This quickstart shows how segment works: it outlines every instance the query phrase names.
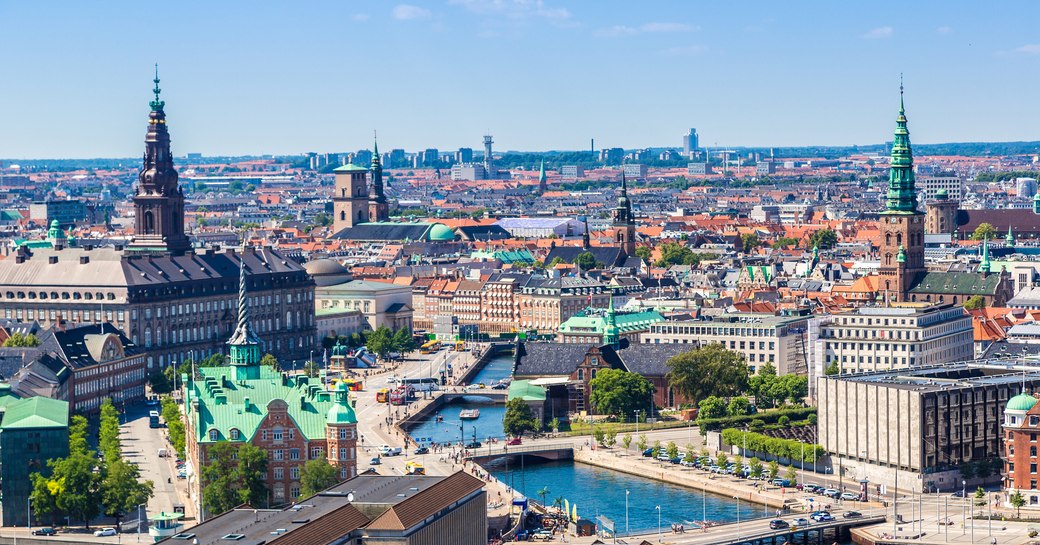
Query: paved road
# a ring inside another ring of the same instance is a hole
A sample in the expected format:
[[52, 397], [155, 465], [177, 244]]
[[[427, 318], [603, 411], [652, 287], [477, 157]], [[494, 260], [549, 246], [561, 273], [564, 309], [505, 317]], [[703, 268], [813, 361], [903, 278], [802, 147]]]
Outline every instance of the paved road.
[[[194, 517], [192, 504], [187, 499], [187, 480], [176, 478], [175, 455], [172, 448], [166, 440], [166, 428], [153, 429], [149, 427], [148, 411], [159, 410], [159, 406], [154, 407], [143, 405], [130, 406], [126, 411], [120, 433], [124, 457], [139, 466], [142, 478], [152, 480], [154, 484], [154, 494], [148, 503], [146, 516], [163, 512], [171, 513], [175, 503], [184, 505], [187, 517]], [[170, 455], [161, 459], [157, 453], [164, 447]]]

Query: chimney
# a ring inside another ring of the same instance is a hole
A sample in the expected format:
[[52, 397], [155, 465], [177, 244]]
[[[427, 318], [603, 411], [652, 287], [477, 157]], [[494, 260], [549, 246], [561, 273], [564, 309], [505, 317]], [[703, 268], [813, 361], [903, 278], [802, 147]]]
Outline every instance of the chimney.
[[81, 264], [85, 264], [89, 263], [89, 256], [83, 255], [85, 256], [80, 256], [79, 263]]
[[245, 411], [249, 411], [251, 407], [250, 397], [245, 397], [243, 402]]
[[306, 398], [303, 394], [300, 397], [300, 410], [304, 410], [306, 407]]
[[51, 264], [56, 264], [58, 261], [58, 256], [49, 256], [48, 259], [48, 263]]

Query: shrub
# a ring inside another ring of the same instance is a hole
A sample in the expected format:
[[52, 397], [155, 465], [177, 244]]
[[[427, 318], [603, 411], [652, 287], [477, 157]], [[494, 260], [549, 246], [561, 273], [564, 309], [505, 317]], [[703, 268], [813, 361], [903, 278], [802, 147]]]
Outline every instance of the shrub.
[[823, 447], [816, 444], [807, 444], [796, 441], [771, 437], [761, 434], [732, 428], [722, 430], [722, 438], [727, 444], [745, 446], [749, 451], [766, 453], [779, 458], [786, 458], [792, 460], [800, 460], [804, 444], [805, 462], [813, 462], [824, 453]]
[[792, 420], [803, 420], [807, 419], [814, 424], [816, 420], [816, 408], [810, 407], [803, 408], [789, 408], [765, 411], [750, 415], [727, 416], [716, 418], [698, 418], [696, 422], [703, 435], [708, 431], [718, 431], [728, 428], [737, 428], [742, 427], [754, 420], [760, 420], [767, 424], [776, 423], [781, 416], [787, 416]]

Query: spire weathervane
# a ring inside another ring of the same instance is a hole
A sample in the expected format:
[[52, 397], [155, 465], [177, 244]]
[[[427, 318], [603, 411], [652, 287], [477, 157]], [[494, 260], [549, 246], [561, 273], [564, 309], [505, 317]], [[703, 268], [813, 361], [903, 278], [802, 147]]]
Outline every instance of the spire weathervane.
[[150, 104], [153, 111], [161, 111], [164, 106], [164, 101], [160, 101], [160, 96], [161, 90], [159, 86], [160, 80], [158, 74], [158, 66], [156, 62], [155, 67], [155, 76], [153, 80], [154, 84], [153, 92], [155, 96], [154, 100]]

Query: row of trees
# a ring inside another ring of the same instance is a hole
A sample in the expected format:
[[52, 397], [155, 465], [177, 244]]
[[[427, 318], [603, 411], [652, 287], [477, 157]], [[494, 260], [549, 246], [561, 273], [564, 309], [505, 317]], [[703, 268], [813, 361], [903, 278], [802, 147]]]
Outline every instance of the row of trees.
[[185, 437], [186, 429], [178, 404], [170, 396], [164, 396], [161, 401], [161, 415], [167, 426], [167, 431], [171, 445], [178, 455], [182, 460], [185, 453]]
[[395, 331], [386, 326], [382, 326], [367, 334], [365, 341], [365, 345], [370, 352], [374, 353], [380, 358], [386, 360], [393, 352], [404, 354], [412, 351], [416, 349], [416, 344], [411, 330], [407, 328], [402, 328]]
[[767, 436], [762, 434], [731, 428], [722, 431], [722, 439], [728, 444], [739, 446], [747, 450], [769, 454], [779, 458], [786, 458], [790, 460], [803, 460], [807, 462], [815, 462], [818, 457], [824, 454], [823, 446]]
[[50, 476], [38, 471], [31, 473], [32, 491], [29, 498], [38, 520], [54, 522], [67, 515], [71, 520], [82, 521], [89, 528], [90, 521], [102, 513], [119, 521], [125, 514], [133, 512], [153, 495], [154, 485], [151, 481], [141, 481], [138, 467], [123, 459], [119, 434], [119, 414], [108, 398], [101, 406], [97, 451], [90, 450], [88, 440], [88, 425], [85, 417], [78, 415], [72, 417], [69, 429], [69, 456], [62, 458], [47, 460]]

